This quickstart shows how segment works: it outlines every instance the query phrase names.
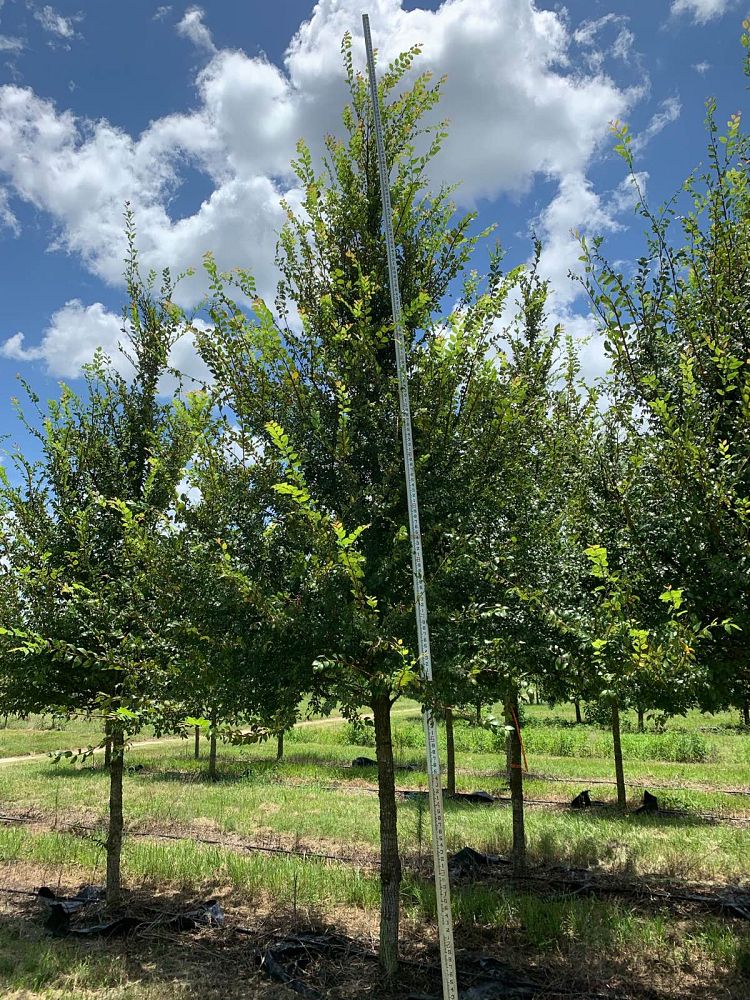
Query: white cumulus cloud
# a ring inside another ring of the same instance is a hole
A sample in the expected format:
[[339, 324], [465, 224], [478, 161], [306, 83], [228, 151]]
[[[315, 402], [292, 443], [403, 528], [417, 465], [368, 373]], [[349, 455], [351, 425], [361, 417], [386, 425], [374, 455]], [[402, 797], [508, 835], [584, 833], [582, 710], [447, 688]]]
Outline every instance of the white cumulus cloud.
[[18, 37], [0, 34], [0, 52], [17, 53], [21, 52], [25, 47], [24, 40]]
[[0, 231], [4, 228], [9, 229], [15, 235], [20, 234], [20, 226], [17, 219], [10, 206], [8, 192], [0, 187]]
[[32, 8], [33, 17], [39, 22], [43, 30], [61, 40], [68, 42], [76, 37], [75, 23], [81, 19], [82, 15], [78, 15], [66, 17], [49, 4], [37, 9]]
[[[213, 250], [222, 269], [241, 265], [255, 273], [261, 293], [269, 297], [275, 288], [274, 249], [283, 218], [280, 196], [296, 201], [297, 193], [289, 167], [298, 137], [305, 136], [319, 155], [323, 134], [340, 130], [340, 110], [347, 98], [339, 48], [344, 31], [352, 31], [355, 62], [365, 66], [359, 0], [320, 0], [290, 42], [281, 66], [237, 49], [216, 50], [201, 7], [189, 7], [176, 28], [209, 56], [196, 79], [197, 101], [192, 110], [155, 119], [143, 133], [131, 135], [105, 120], [85, 121], [26, 87], [0, 86], [0, 179], [14, 196], [49, 216], [53, 233], [52, 246], [77, 255], [91, 271], [111, 284], [119, 284], [124, 253], [122, 214], [126, 200], [134, 210], [143, 266], [180, 270], [198, 264], [206, 250]], [[612, 60], [621, 69], [633, 42], [623, 18], [586, 30], [577, 40], [565, 14], [540, 9], [530, 0], [447, 0], [435, 10], [404, 9], [400, 0], [370, 0], [373, 30], [381, 67], [413, 43], [423, 43], [416, 69], [448, 75], [438, 115], [450, 119], [450, 136], [431, 169], [434, 183], [464, 181], [456, 196], [466, 206], [479, 199], [526, 192], [537, 176], [553, 180], [558, 191], [539, 224], [549, 243], [544, 264], [555, 280], [567, 285], [566, 272], [577, 255], [569, 230], [601, 219], [604, 229], [612, 219], [587, 180], [589, 167], [609, 138], [608, 121], [624, 117], [645, 88], [618, 84], [604, 67]], [[185, 164], [203, 173], [212, 188], [201, 204], [178, 217], [173, 208]], [[601, 60], [582, 71], [576, 49], [607, 27], [612, 37]], [[196, 302], [204, 290], [198, 277], [180, 284], [175, 299], [185, 306]], [[36, 349], [12, 338], [5, 348], [27, 358]], [[43, 359], [53, 358], [51, 333], [61, 325], [59, 313], [42, 340], [49, 345]], [[64, 354], [53, 364], [65, 368]]]
[[79, 375], [82, 365], [91, 361], [98, 346], [113, 357], [117, 352], [118, 343], [122, 340], [122, 319], [106, 311], [101, 302], [85, 307], [78, 298], [69, 301], [53, 315], [49, 327], [45, 330], [40, 344], [26, 348], [24, 334], [19, 332], [7, 339], [0, 347], [0, 352], [5, 358], [22, 361], [43, 360], [48, 373], [56, 376], [73, 377]]
[[583, 286], [574, 278], [582, 276], [580, 237], [621, 231], [626, 224], [621, 217], [631, 215], [640, 196], [645, 198], [648, 175], [646, 171], [638, 171], [632, 176], [627, 176], [614, 190], [599, 194], [583, 174], [567, 176], [560, 185], [557, 194], [537, 219], [538, 233], [544, 246], [539, 264], [540, 275], [549, 281], [548, 316], [551, 326], [559, 322], [578, 344], [583, 374], [589, 379], [603, 375], [608, 366], [603, 344], [604, 338], [597, 332], [597, 322], [589, 312], [581, 314], [578, 301]]
[[681, 101], [675, 96], [664, 99], [660, 104], [659, 109], [651, 118], [645, 129], [639, 134], [633, 138], [632, 147], [635, 152], [641, 152], [650, 141], [670, 124], [678, 119], [682, 110]]
[[[0, 357], [23, 362], [41, 362], [49, 375], [66, 378], [74, 378], [80, 375], [83, 366], [93, 360], [96, 350], [100, 347], [111, 360], [115, 368], [126, 377], [132, 375], [132, 366], [127, 356], [129, 348], [127, 332], [124, 327], [123, 318], [109, 311], [100, 301], [87, 306], [78, 299], [72, 299], [54, 314], [38, 345], [27, 347], [24, 334], [19, 331], [0, 344]], [[188, 390], [196, 383], [210, 382], [210, 373], [197, 354], [192, 336], [185, 334], [172, 346], [169, 365], [186, 376]], [[163, 392], [172, 392], [176, 383], [173, 376], [166, 374], [160, 387]]]
[[[590, 68], [599, 71], [604, 64], [608, 55], [625, 62], [638, 60], [634, 47], [635, 37], [629, 26], [629, 17], [614, 13], [609, 13], [600, 17], [586, 20], [573, 32], [573, 40], [584, 49], [586, 61]], [[602, 42], [602, 36], [614, 34], [610, 41]]]

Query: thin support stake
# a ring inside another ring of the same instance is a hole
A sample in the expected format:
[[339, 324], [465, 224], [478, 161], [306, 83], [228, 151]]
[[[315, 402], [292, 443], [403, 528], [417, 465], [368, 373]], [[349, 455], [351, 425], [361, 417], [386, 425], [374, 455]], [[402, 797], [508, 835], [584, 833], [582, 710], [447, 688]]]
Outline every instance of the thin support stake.
[[[362, 17], [367, 57], [369, 82], [372, 100], [383, 213], [383, 224], [386, 246], [389, 283], [393, 317], [400, 413], [408, 508], [419, 659], [422, 676], [427, 681], [432, 680], [432, 669], [423, 559], [419, 515], [402, 311], [393, 231], [389, 176], [386, 160], [369, 18], [366, 13]], [[439, 936], [444, 1000], [457, 1000], [458, 993], [453, 936], [453, 926], [436, 725], [433, 713], [427, 709], [423, 712], [425, 737]]]

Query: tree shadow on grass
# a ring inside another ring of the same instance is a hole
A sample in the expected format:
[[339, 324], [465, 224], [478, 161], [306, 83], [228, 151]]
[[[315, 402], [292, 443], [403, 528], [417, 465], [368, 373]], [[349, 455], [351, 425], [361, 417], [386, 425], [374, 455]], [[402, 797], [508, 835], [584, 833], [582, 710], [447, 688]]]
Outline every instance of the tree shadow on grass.
[[[79, 997], [91, 992], [138, 998], [142, 995], [167, 1000], [195, 996], [215, 1000], [291, 1000], [298, 995], [258, 970], [258, 954], [284, 934], [299, 932], [354, 934], [350, 954], [327, 954], [302, 965], [300, 975], [324, 997], [345, 1000], [388, 1000], [417, 991], [436, 998], [440, 996], [439, 958], [431, 931], [429, 905], [424, 906], [421, 920], [407, 924], [401, 944], [407, 959], [391, 992], [383, 987], [370, 945], [346, 917], [337, 917], [335, 925], [312, 914], [304, 918], [278, 909], [271, 920], [226, 906], [226, 928], [182, 933], [137, 933], [121, 939], [75, 941], [51, 938], [42, 927], [37, 904], [30, 901], [0, 913], [0, 994], [32, 995], [46, 992]], [[748, 996], [747, 950], [735, 949], [724, 969], [714, 962], [710, 970], [690, 969], [672, 980], [659, 945], [645, 938], [630, 951], [622, 945], [618, 920], [611, 907], [580, 900], [559, 900], [553, 905], [518, 894], [513, 897], [516, 916], [511, 926], [490, 919], [458, 920], [456, 940], [465, 986], [471, 977], [472, 954], [495, 956], [514, 974], [531, 979], [541, 987], [536, 995], [547, 1000], [605, 994], [616, 1000], [666, 1000], [677, 995], [686, 998], [711, 996], [742, 1000]], [[168, 912], [194, 905], [195, 899], [168, 892], [156, 898], [139, 898]], [[700, 923], [688, 920], [683, 929], [695, 938], [704, 931]]]
[[[33, 903], [12, 913], [0, 913], [0, 995], [35, 996], [41, 993], [74, 997], [104, 994], [108, 996], [157, 997], [161, 1000], [182, 1000], [186, 996], [199, 996], [208, 1000], [271, 999], [296, 996], [268, 982], [258, 971], [254, 956], [244, 940], [231, 929], [209, 929], [180, 933], [160, 931], [157, 926], [151, 931], [138, 932], [121, 938], [81, 940], [54, 938], [43, 928], [38, 904]], [[157, 904], [166, 910], [185, 908], [196, 900], [166, 899], [160, 894]]]
[[[537, 803], [526, 801], [527, 815], [534, 815], [543, 810], [555, 815], [575, 817], [593, 825], [601, 822], [626, 824], [631, 830], [636, 824], [643, 828], [719, 827], [732, 825], [729, 818], [725, 821], [719, 816], [715, 817], [693, 813], [687, 810], [661, 810], [657, 812], [639, 812], [634, 808], [623, 812], [614, 804], [597, 804], [588, 809], [574, 810], [566, 803], [551, 802]], [[510, 797], [501, 797], [491, 804], [479, 804], [446, 797], [444, 803], [446, 813], [458, 813], [468, 810], [486, 811], [510, 808], [511, 802]]]

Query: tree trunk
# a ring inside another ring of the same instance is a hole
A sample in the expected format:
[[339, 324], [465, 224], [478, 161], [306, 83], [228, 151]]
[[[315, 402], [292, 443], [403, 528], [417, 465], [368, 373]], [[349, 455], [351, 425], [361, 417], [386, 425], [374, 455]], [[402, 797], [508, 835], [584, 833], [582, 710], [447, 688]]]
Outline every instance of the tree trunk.
[[577, 697], [574, 701], [575, 715], [575, 720], [576, 724], [582, 724], [582, 717], [581, 712], [580, 701]]
[[109, 769], [111, 765], [112, 751], [112, 728], [110, 720], [105, 720], [104, 763], [105, 769]]
[[643, 733], [645, 729], [644, 720], [645, 712], [643, 708], [639, 707], [637, 709], [637, 730], [639, 733]]
[[510, 784], [513, 757], [512, 756], [513, 750], [512, 735], [508, 729], [508, 725], [512, 725], [512, 718], [509, 718], [509, 712], [507, 702], [505, 703], [505, 720], [506, 724], [505, 735], [505, 756], [506, 760], [505, 764], [506, 776]]
[[109, 825], [106, 846], [107, 857], [106, 900], [108, 907], [115, 908], [119, 906], [121, 901], [121, 861], [123, 826], [123, 781], [124, 759], [124, 741], [122, 727], [115, 724], [111, 728], [112, 753], [110, 767]]
[[455, 751], [453, 721], [452, 709], [446, 707], [445, 712], [446, 744], [447, 748], [446, 762], [447, 788], [447, 795], [455, 795], [456, 791], [455, 770]]
[[195, 725], [194, 730], [194, 757], [197, 761], [200, 756], [200, 727]]
[[397, 818], [391, 720], [391, 705], [388, 695], [375, 695], [372, 702], [374, 721], [376, 755], [378, 766], [379, 817], [380, 821], [380, 871], [381, 893], [380, 924], [380, 967], [387, 980], [391, 980], [396, 974], [398, 963], [399, 917], [401, 869], [397, 836]]
[[217, 738], [216, 731], [217, 713], [214, 708], [211, 713], [210, 747], [209, 756], [209, 765], [208, 774], [211, 781], [217, 781], [217, 771], [216, 767], [217, 761]]
[[745, 726], [750, 727], [750, 702], [744, 701], [742, 708], [743, 722]]
[[476, 704], [476, 722], [477, 726], [481, 725], [481, 717], [482, 703], [480, 699]]
[[613, 745], [617, 790], [617, 795], [618, 807], [623, 810], [626, 808], [626, 794], [622, 754], [620, 734], [620, 728], [619, 707], [617, 701], [613, 699], [611, 713], [611, 723], [613, 739]]
[[284, 732], [282, 731], [277, 734], [277, 748], [276, 759], [280, 761], [283, 759], [284, 749]]
[[506, 725], [512, 727], [509, 737], [509, 777], [512, 806], [512, 823], [513, 839], [512, 860], [514, 872], [523, 873], [526, 865], [526, 849], [524, 815], [522, 756], [521, 743], [516, 725], [519, 715], [517, 694], [506, 696], [505, 711]]

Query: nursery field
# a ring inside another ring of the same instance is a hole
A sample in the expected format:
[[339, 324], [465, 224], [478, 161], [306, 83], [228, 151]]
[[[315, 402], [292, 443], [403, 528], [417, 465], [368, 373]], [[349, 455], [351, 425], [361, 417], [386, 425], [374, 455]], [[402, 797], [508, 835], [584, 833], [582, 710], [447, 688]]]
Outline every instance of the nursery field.
[[[615, 122], [638, 102], [603, 69], [604, 50], [648, 82], [627, 18], [609, 14], [580, 23], [533, 3], [505, 3], [503, 39], [524, 82], [520, 104], [506, 86], [515, 71], [471, 2], [377, 5], [395, 27], [382, 52], [446, 15], [434, 61], [418, 44], [377, 63], [365, 14], [366, 72], [349, 1], [319, 3], [285, 50], [283, 71], [216, 46], [197, 6], [175, 25], [208, 60], [197, 79], [200, 111], [131, 142], [123, 127], [54, 111], [54, 99], [7, 87], [5, 109], [52, 171], [15, 192], [57, 221], [51, 247], [71, 252], [111, 284], [113, 260], [123, 259], [121, 339], [115, 343], [110, 308], [73, 289], [34, 345], [17, 332], [0, 347], [6, 360], [41, 363], [46, 382], [24, 377], [0, 463], [0, 1000], [232, 1000], [553, 1000], [746, 1000], [750, 995], [750, 184], [750, 138], [736, 109], [705, 102], [706, 155], [681, 169], [669, 198], [668, 153], [657, 176], [661, 209], [647, 202], [642, 150], [680, 111]], [[470, 58], [467, 95], [502, 89], [497, 111], [544, 112], [530, 133], [477, 116], [479, 139], [442, 158], [450, 133], [439, 106], [455, 65], [447, 41]], [[201, 201], [201, 225], [177, 217], [182, 168], [224, 184], [229, 195]], [[269, 112], [239, 116], [223, 79], [249, 80], [258, 69]], [[341, 55], [341, 119], [317, 108], [337, 94], [329, 50], [309, 47], [335, 28]], [[481, 212], [517, 188], [531, 216], [494, 223]], [[47, 6], [32, 14], [44, 29], [79, 41], [71, 21]], [[102, 151], [123, 147], [135, 173], [94, 168]], [[467, 162], [469, 189], [460, 197], [446, 167]], [[607, 121], [623, 178], [604, 160]], [[750, 20], [744, 21], [743, 68], [750, 76]], [[731, 4], [673, 0], [670, 9], [717, 7]], [[590, 71], [591, 99], [568, 101]], [[426, 755], [420, 704], [432, 706]], [[487, 84], [487, 52], [505, 75]], [[434, 760], [443, 755], [443, 809]], [[594, 116], [576, 137], [585, 103]], [[325, 138], [303, 134], [325, 121]], [[307, 85], [323, 66], [325, 86]]]
[[[83, 884], [103, 884], [109, 778], [99, 755], [74, 765], [44, 757], [0, 763], [0, 994], [4, 997], [52, 998], [307, 997], [386, 997], [370, 955], [378, 939], [378, 803], [374, 768], [350, 766], [353, 758], [373, 755], [369, 728], [333, 719], [308, 722], [286, 734], [284, 759], [277, 761], [275, 744], [219, 748], [219, 779], [208, 781], [205, 758], [194, 760], [192, 740], [134, 743], [126, 756], [124, 873], [130, 910], [143, 908], [148, 917], [130, 937], [54, 940], [43, 925], [44, 909], [32, 893], [41, 885], [70, 894]], [[616, 810], [610, 737], [595, 725], [575, 725], [567, 707], [525, 706], [523, 734], [529, 769], [525, 777], [528, 876], [515, 878], [501, 859], [486, 867], [453, 867], [457, 956], [490, 956], [506, 964], [518, 997], [746, 997], [750, 991], [750, 878], [750, 741], [732, 714], [673, 719], [663, 731], [635, 732], [635, 719], [623, 718], [623, 743], [629, 799], [627, 814]], [[394, 709], [394, 748], [397, 770], [399, 837], [404, 867], [402, 895], [405, 995], [434, 995], [437, 953], [431, 868], [429, 812], [419, 791], [425, 787], [418, 708], [408, 702]], [[447, 844], [452, 854], [467, 846], [486, 855], [507, 856], [513, 840], [501, 736], [456, 722], [457, 792], [487, 791], [495, 800], [488, 804], [446, 799]], [[0, 752], [5, 757], [94, 743], [96, 721], [70, 723], [52, 731], [34, 719], [0, 729]], [[334, 952], [294, 966], [285, 986], [259, 960], [281, 936], [313, 930], [343, 934]], [[168, 917], [208, 899], [220, 901], [224, 925], [178, 932]], [[636, 813], [646, 788], [658, 797], [659, 813]], [[584, 787], [591, 791], [592, 808], [576, 812], [568, 804]]]

